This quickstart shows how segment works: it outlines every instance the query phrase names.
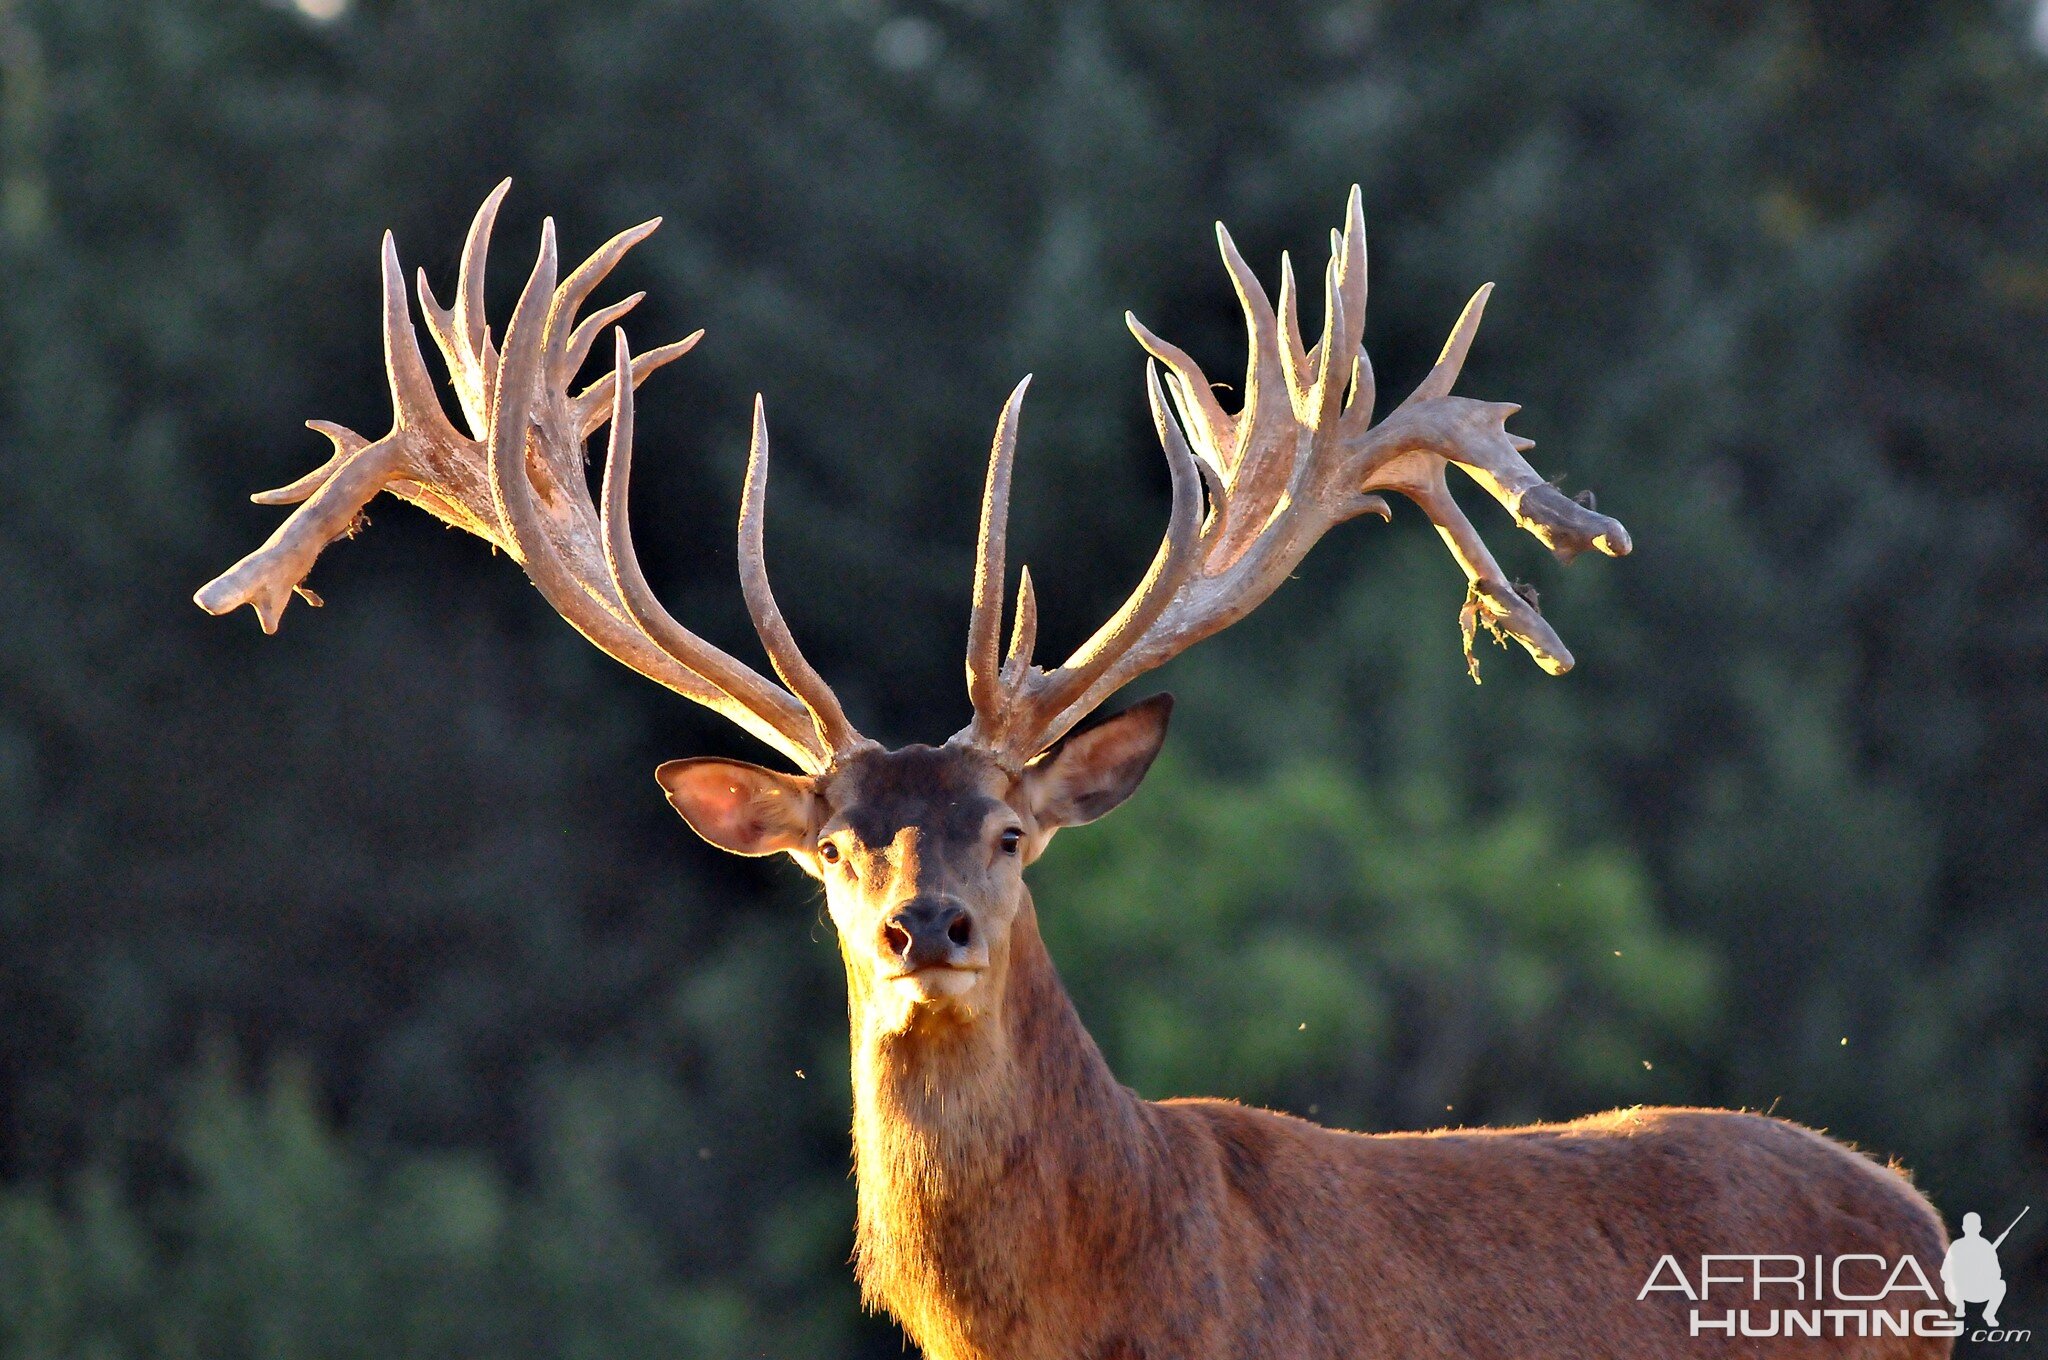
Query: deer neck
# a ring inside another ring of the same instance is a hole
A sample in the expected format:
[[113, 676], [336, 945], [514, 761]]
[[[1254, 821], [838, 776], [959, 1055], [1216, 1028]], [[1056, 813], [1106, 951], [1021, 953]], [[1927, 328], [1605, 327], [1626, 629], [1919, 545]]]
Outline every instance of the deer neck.
[[1057, 978], [1028, 897], [1013, 925], [1002, 1002], [995, 1013], [971, 1025], [934, 1024], [885, 1035], [864, 1024], [863, 997], [854, 996], [855, 1157], [859, 1204], [857, 1267], [867, 1301], [894, 1313], [917, 1343], [932, 1355], [1016, 1354], [1029, 1303], [1083, 1264], [1108, 1226], [1091, 1221], [1089, 1206], [1144, 1203], [1143, 1182], [1156, 1171], [1156, 1139], [1146, 1105], [1117, 1083]]

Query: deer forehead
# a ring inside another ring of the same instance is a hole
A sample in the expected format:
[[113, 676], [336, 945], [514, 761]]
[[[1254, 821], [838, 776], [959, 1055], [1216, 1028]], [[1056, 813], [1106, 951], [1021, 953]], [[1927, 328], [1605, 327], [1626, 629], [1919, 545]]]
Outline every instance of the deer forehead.
[[850, 759], [826, 781], [821, 791], [830, 812], [823, 831], [847, 830], [867, 849], [878, 852], [898, 847], [927, 860], [945, 855], [949, 850], [979, 844], [990, 818], [1007, 807], [1004, 796], [1014, 781], [990, 758], [973, 748], [914, 746], [895, 751], [867, 751]]

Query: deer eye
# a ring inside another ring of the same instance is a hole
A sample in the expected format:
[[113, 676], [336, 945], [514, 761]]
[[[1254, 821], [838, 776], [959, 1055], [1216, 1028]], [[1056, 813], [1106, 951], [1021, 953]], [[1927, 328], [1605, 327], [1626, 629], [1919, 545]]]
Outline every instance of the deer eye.
[[1002, 832], [999, 838], [999, 845], [1002, 852], [1007, 855], [1013, 855], [1018, 853], [1023, 833], [1017, 828], [1009, 828]]
[[841, 852], [836, 843], [828, 841], [821, 845], [818, 852], [821, 859], [828, 864], [837, 864], [841, 858]]

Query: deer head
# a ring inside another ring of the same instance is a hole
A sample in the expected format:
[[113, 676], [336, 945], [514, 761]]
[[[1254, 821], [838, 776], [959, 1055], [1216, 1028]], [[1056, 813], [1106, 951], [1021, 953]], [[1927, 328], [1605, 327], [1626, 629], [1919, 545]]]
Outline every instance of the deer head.
[[[965, 665], [974, 718], [942, 745], [886, 751], [860, 735], [796, 644], [769, 588], [762, 547], [769, 440], [759, 398], [739, 520], [742, 593], [780, 685], [692, 633], [658, 603], [637, 562], [626, 517], [636, 385], [702, 334], [633, 357], [622, 329], [614, 332], [612, 370], [578, 393], [570, 388], [599, 334], [640, 300], [636, 294], [579, 320], [577, 313], [603, 278], [658, 221], [621, 233], [559, 282], [553, 222], [498, 348], [482, 313], [484, 258], [507, 181], [479, 209], [465, 245], [453, 307], [441, 308], [421, 275], [418, 298], [447, 365], [469, 433], [450, 422], [424, 365], [391, 236], [383, 246], [383, 334], [394, 426], [376, 441], [318, 421], [336, 451], [323, 467], [257, 502], [300, 505], [264, 546], [196, 593], [197, 604], [216, 615], [250, 604], [269, 633], [294, 595], [320, 603], [302, 583], [322, 548], [353, 529], [366, 502], [384, 489], [507, 551], [566, 620], [614, 658], [742, 726], [799, 767], [793, 774], [728, 760], [674, 760], [656, 771], [670, 802], [705, 840], [741, 855], [786, 854], [824, 883], [857, 1009], [886, 1032], [926, 1019], [971, 1024], [1002, 1007], [1012, 927], [1027, 901], [1021, 873], [1059, 828], [1099, 818], [1133, 792], [1164, 740], [1171, 700], [1160, 696], [1073, 736], [1075, 726], [1131, 681], [1248, 613], [1271, 594], [1329, 528], [1366, 512], [1391, 516], [1383, 491], [1405, 494], [1432, 519], [1468, 579], [1461, 619], [1468, 649], [1478, 626], [1518, 640], [1547, 672], [1567, 671], [1573, 659], [1530, 599], [1511, 586], [1448, 490], [1445, 470], [1457, 464], [1565, 562], [1587, 547], [1617, 557], [1631, 547], [1624, 527], [1537, 476], [1503, 423], [1518, 407], [1450, 395], [1479, 323], [1488, 288], [1470, 301], [1435, 366], [1411, 396], [1374, 425], [1374, 377], [1361, 345], [1366, 291], [1363, 217], [1355, 187], [1326, 269], [1322, 337], [1304, 346], [1293, 273], [1283, 256], [1278, 312], [1219, 224], [1218, 239], [1247, 320], [1251, 350], [1241, 410], [1229, 415], [1192, 359], [1127, 317], [1148, 355], [1147, 395], [1173, 484], [1169, 527], [1148, 571], [1123, 606], [1068, 659], [1048, 671], [1033, 663], [1037, 602], [1029, 570], [1020, 576], [1009, 648], [999, 645], [1006, 581], [1006, 516], [1026, 378], [1011, 395], [999, 421], [986, 481]], [[595, 501], [585, 473], [585, 442], [609, 420], [609, 454]]]
[[1164, 741], [1172, 698], [1161, 694], [1081, 733], [1020, 770], [1007, 769], [990, 751], [969, 743], [855, 751], [825, 776], [792, 775], [725, 759], [668, 761], [655, 772], [671, 803], [691, 826], [714, 845], [746, 856], [785, 852], [822, 883], [838, 936], [856, 1012], [878, 1033], [901, 1033], [917, 1022], [970, 1023], [1000, 1008], [1008, 977], [1010, 930], [1027, 900], [1022, 874], [1059, 828], [1094, 821], [1133, 793]]

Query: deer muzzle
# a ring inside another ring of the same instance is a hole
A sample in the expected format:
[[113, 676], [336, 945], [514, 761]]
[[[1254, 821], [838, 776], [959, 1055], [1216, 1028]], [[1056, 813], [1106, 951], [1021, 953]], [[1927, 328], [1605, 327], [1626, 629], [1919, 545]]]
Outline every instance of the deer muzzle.
[[986, 945], [970, 911], [954, 897], [934, 895], [921, 895], [908, 901], [887, 916], [881, 927], [879, 953], [885, 964], [891, 967], [891, 977], [906, 977], [929, 970], [954, 970], [977, 973], [987, 965]]

